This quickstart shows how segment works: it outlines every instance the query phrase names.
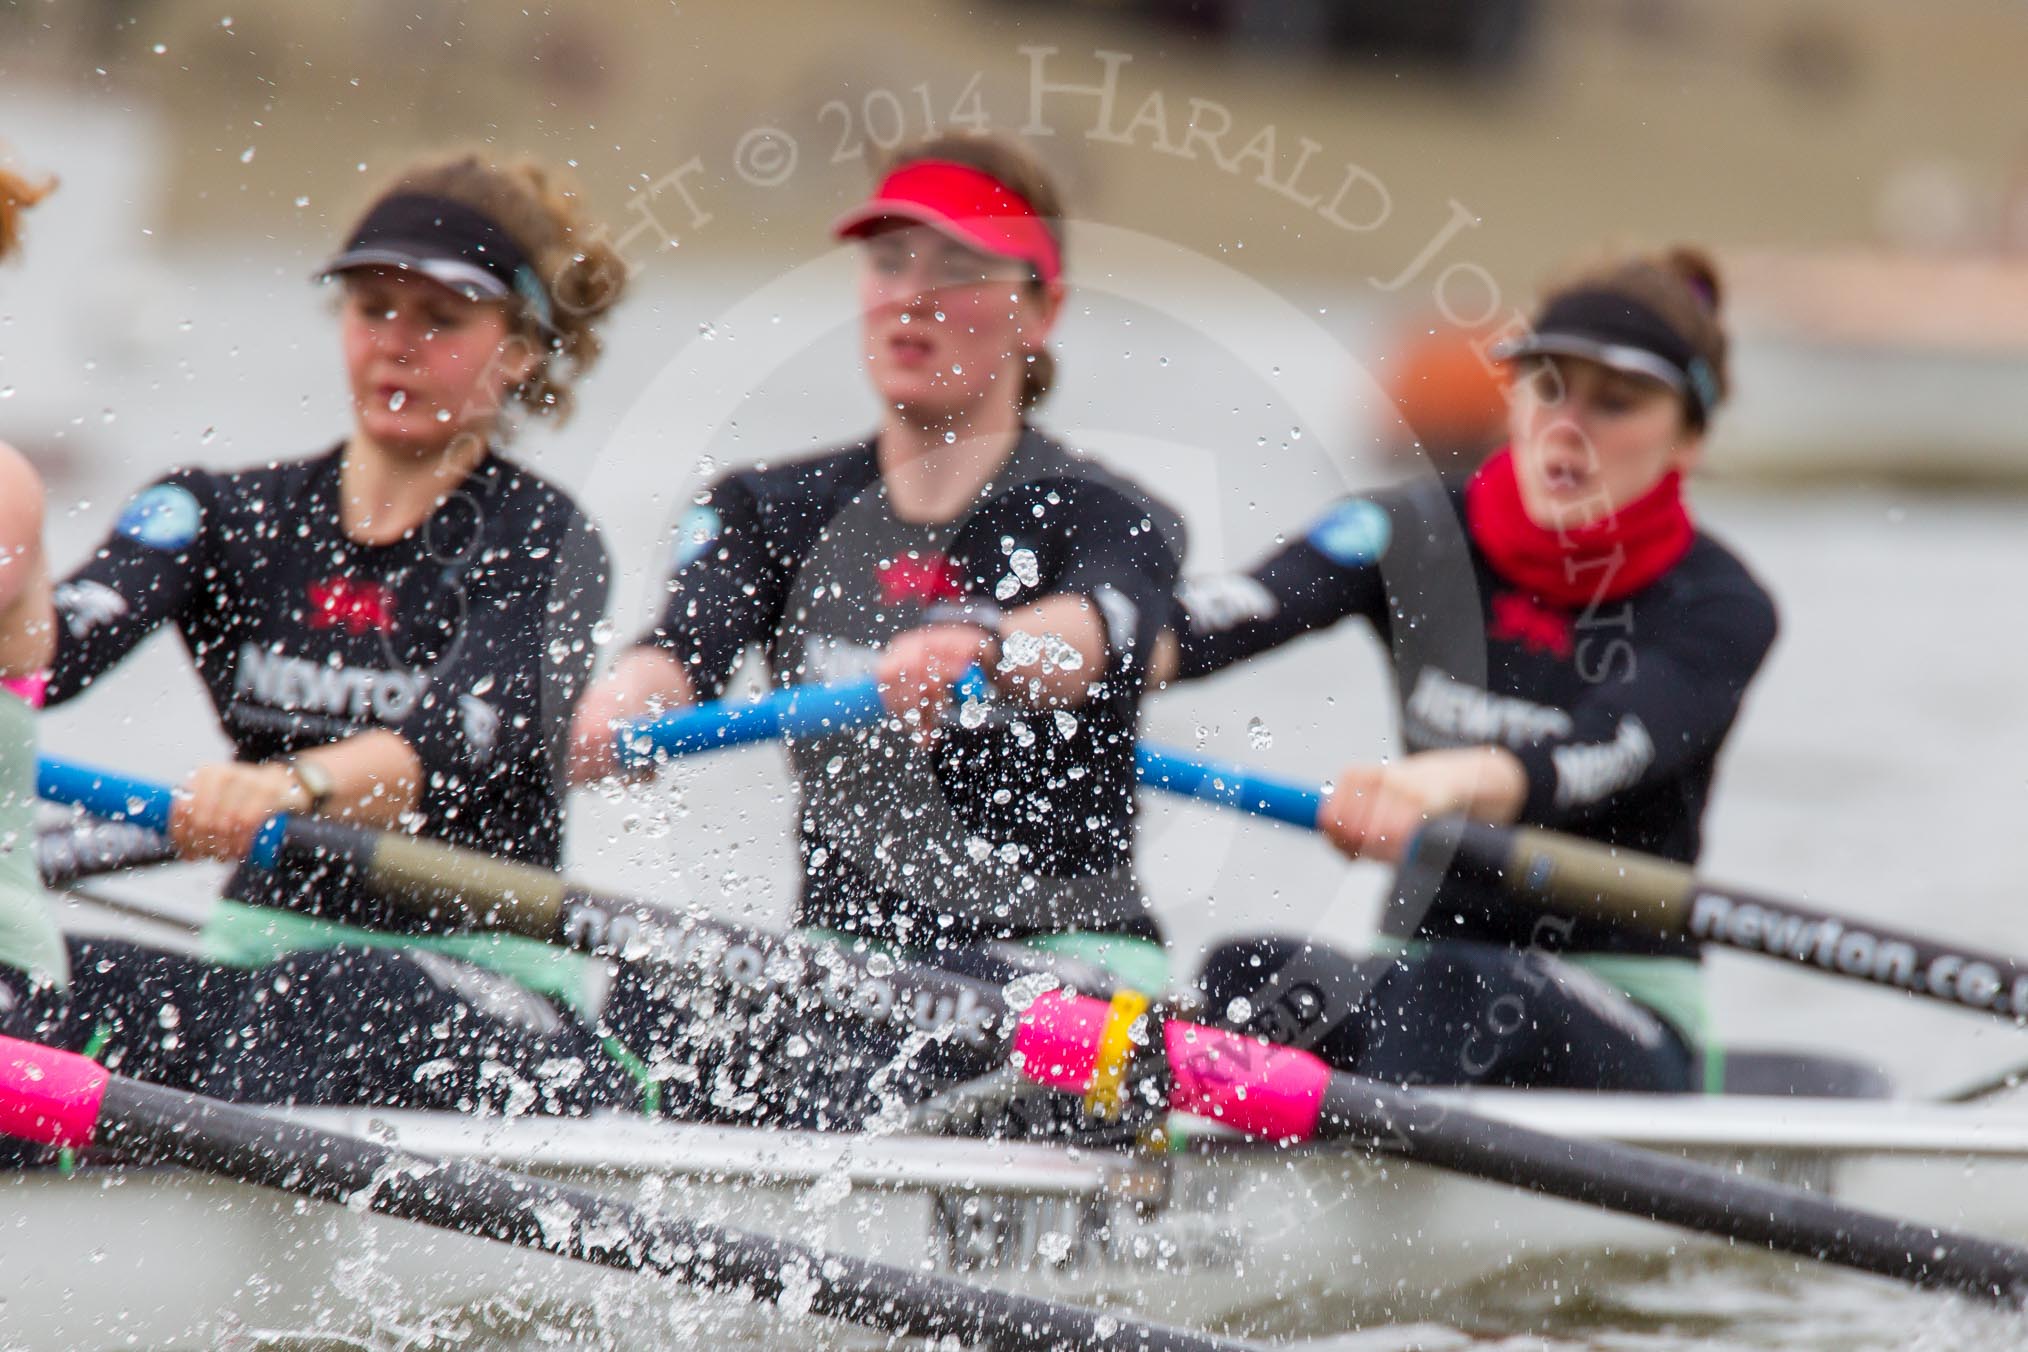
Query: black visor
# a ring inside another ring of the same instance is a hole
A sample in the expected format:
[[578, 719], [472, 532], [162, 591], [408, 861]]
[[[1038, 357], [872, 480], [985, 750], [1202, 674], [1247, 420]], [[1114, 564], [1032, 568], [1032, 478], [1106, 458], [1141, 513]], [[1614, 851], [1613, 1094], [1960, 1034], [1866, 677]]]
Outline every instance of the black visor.
[[1538, 316], [1530, 332], [1492, 349], [1496, 359], [1512, 360], [1534, 356], [1568, 356], [1591, 360], [1614, 370], [1659, 381], [1684, 398], [1697, 422], [1704, 422], [1720, 400], [1717, 379], [1709, 363], [1676, 328], [1657, 312], [1616, 292], [1588, 288], [1567, 292], [1553, 299]]
[[486, 215], [462, 203], [428, 194], [394, 194], [374, 205], [345, 248], [317, 273], [320, 280], [360, 267], [379, 266], [416, 271], [474, 300], [522, 300], [546, 331], [554, 329], [551, 300], [526, 253], [506, 231]]

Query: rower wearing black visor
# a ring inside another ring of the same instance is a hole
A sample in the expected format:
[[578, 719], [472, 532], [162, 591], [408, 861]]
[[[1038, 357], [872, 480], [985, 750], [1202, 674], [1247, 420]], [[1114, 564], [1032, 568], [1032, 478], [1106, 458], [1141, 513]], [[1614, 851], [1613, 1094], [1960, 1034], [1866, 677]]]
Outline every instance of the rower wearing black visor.
[[[1318, 823], [1345, 854], [1394, 862], [1424, 820], [1447, 814], [1545, 827], [1684, 862], [1695, 861], [1720, 750], [1777, 630], [1770, 597], [1729, 550], [1694, 524], [1681, 490], [1728, 384], [1716, 271], [1702, 255], [1682, 249], [1598, 266], [1551, 293], [1527, 334], [1497, 352], [1511, 371], [1510, 443], [1456, 488], [1431, 481], [1349, 499], [1330, 509], [1291, 544], [1242, 575], [1186, 584], [1176, 612], [1174, 674], [1192, 680], [1356, 615], [1391, 647], [1405, 755], [1389, 763], [1352, 765], [1339, 775]], [[1355, 960], [1313, 943], [1281, 937], [1230, 944], [1211, 955], [1202, 980], [1215, 1009], [1274, 1036], [1306, 1040], [1339, 1064], [1396, 1081], [1661, 1090], [1694, 1088], [1700, 1063], [1715, 1078], [1698, 953], [1691, 944], [1618, 934], [1595, 923], [1513, 909], [1489, 880], [1414, 866], [1399, 873], [1378, 955]]]
[[[624, 268], [592, 240], [571, 193], [541, 167], [464, 157], [412, 168], [376, 200], [322, 276], [334, 284], [353, 426], [345, 441], [322, 453], [235, 470], [178, 469], [136, 495], [98, 551], [57, 588], [58, 635], [49, 699], [76, 699], [159, 628], [175, 629], [232, 745], [233, 758], [197, 768], [178, 797], [170, 832], [184, 855], [242, 860], [257, 829], [272, 813], [318, 814], [553, 866], [560, 860], [567, 727], [586, 682], [607, 586], [604, 545], [569, 495], [500, 453], [513, 403], [540, 417], [567, 413], [574, 379], [597, 355], [596, 319], [617, 299]], [[69, 999], [49, 1002], [38, 1035], [147, 1079], [236, 1099], [455, 1108], [514, 1102], [561, 1111], [639, 1099], [640, 1089], [585, 1016], [601, 992], [588, 961], [513, 937], [460, 933], [394, 909], [338, 862], [286, 861], [271, 874], [243, 865], [233, 874], [193, 956], [111, 939], [71, 940]]]

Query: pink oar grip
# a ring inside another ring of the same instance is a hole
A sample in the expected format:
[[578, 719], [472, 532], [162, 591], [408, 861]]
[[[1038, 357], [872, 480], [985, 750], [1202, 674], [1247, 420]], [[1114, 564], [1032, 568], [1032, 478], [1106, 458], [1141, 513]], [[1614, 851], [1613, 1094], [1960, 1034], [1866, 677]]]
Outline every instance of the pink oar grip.
[[[1313, 1134], [1331, 1072], [1326, 1064], [1308, 1052], [1213, 1028], [1173, 1020], [1164, 1025], [1172, 1079], [1172, 1108], [1219, 1121], [1249, 1135], [1274, 1139], [1309, 1139]], [[1031, 1081], [1069, 1092], [1083, 1092], [1090, 1084], [1101, 1034], [1110, 1008], [1103, 1000], [1053, 992], [1036, 1000], [1024, 1014], [1014, 1040], [1023, 1075]]]
[[1311, 1140], [1332, 1073], [1328, 1065], [1309, 1052], [1218, 1029], [1171, 1020], [1165, 1030], [1172, 1079], [1171, 1108], [1219, 1121], [1248, 1135], [1278, 1140]]
[[88, 1144], [96, 1126], [109, 1073], [101, 1065], [85, 1057], [17, 1039], [0, 1037], [0, 1135], [40, 1144], [76, 1148]]
[[0, 689], [14, 695], [34, 709], [44, 708], [50, 673], [44, 671], [21, 676], [0, 679]]
[[1110, 1006], [1107, 1002], [1066, 992], [1050, 992], [1037, 999], [1023, 1015], [1013, 1044], [1025, 1079], [1067, 1092], [1082, 1093], [1089, 1087], [1095, 1067], [1098, 1047]]

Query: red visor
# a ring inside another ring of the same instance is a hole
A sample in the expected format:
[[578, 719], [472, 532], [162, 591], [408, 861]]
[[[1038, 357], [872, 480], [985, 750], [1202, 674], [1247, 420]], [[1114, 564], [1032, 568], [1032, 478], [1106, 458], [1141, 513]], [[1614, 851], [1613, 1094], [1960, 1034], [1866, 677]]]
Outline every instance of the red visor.
[[1062, 274], [1059, 250], [1044, 221], [1029, 203], [986, 172], [950, 161], [926, 160], [906, 164], [885, 176], [866, 203], [845, 214], [832, 227], [837, 238], [862, 238], [886, 221], [903, 220], [924, 224], [982, 253], [1027, 262], [1045, 284], [1054, 284]]

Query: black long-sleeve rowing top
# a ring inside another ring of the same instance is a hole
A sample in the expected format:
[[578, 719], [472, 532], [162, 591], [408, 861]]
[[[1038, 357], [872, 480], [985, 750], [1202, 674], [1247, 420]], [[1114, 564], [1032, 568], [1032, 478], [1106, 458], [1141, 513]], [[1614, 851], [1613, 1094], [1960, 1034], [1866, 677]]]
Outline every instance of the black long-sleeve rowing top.
[[[701, 697], [718, 694], [744, 650], [760, 645], [775, 680], [783, 686], [864, 676], [894, 636], [938, 618], [940, 608], [990, 603], [1011, 609], [1055, 594], [1084, 597], [1102, 619], [1109, 644], [1105, 669], [1090, 672], [1091, 698], [1073, 709], [1033, 709], [1014, 699], [968, 709], [925, 750], [894, 726], [790, 743], [800, 793], [801, 923], [930, 948], [1070, 930], [1156, 935], [1130, 864], [1134, 778], [1133, 747], [1147, 652], [1166, 620], [1183, 550], [1181, 520], [1133, 484], [1026, 428], [1007, 461], [964, 516], [947, 522], [905, 521], [891, 509], [871, 442], [720, 479], [682, 524], [661, 621], [642, 639], [681, 661]], [[1027, 652], [1006, 644], [1005, 674], [1081, 659], [1043, 639]]]
[[[1499, 574], [1466, 530], [1461, 490], [1420, 483], [1339, 503], [1301, 537], [1244, 574], [1191, 581], [1180, 590], [1176, 618], [1183, 677], [1200, 677], [1354, 615], [1366, 620], [1391, 650], [1404, 746], [1412, 751], [1489, 744], [1510, 749], [1525, 768], [1529, 788], [1519, 821], [1692, 863], [1720, 749], [1777, 631], [1773, 601], [1733, 554], [1701, 531], [1676, 566], [1633, 595], [1572, 610], [1523, 593]], [[1439, 882], [1404, 878], [1386, 928], [1413, 937], [1476, 939], [1526, 946], [1536, 932], [1533, 916], [1500, 902], [1485, 885], [1453, 876]], [[1622, 936], [1579, 923], [1557, 948], [1681, 955], [1691, 946]]]
[[[391, 545], [362, 545], [345, 536], [340, 517], [341, 452], [234, 472], [177, 470], [137, 495], [97, 553], [57, 588], [59, 642], [49, 694], [53, 703], [73, 698], [163, 624], [177, 629], [240, 761], [265, 761], [381, 727], [412, 746], [424, 772], [416, 829], [440, 840], [553, 867], [560, 861], [568, 722], [594, 662], [592, 630], [603, 614], [607, 588], [606, 551], [589, 521], [566, 494], [503, 457], [489, 455], [421, 528]], [[286, 863], [272, 875], [243, 867], [231, 881], [228, 896], [373, 928], [415, 932], [429, 927], [373, 897], [342, 867]]]

